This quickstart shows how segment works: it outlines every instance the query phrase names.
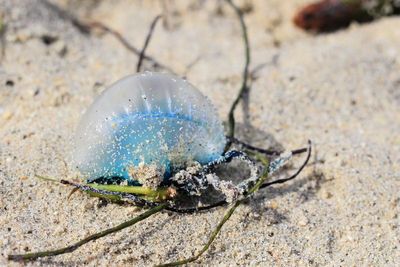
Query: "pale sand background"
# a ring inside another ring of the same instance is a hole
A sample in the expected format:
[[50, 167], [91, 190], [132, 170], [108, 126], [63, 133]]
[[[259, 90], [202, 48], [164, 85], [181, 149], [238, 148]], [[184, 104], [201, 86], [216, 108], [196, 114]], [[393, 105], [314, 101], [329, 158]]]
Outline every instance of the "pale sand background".
[[[209, 251], [198, 261], [197, 265], [346, 266], [395, 266], [400, 257], [400, 110], [400, 18], [385, 19], [366, 25], [354, 25], [348, 29], [330, 35], [312, 36], [295, 29], [290, 22], [295, 9], [308, 1], [260, 1], [243, 2], [253, 5], [253, 10], [246, 15], [252, 50], [252, 69], [264, 64], [253, 84], [249, 99], [248, 118], [243, 121], [240, 107], [236, 117], [242, 122], [240, 130], [250, 129], [241, 136], [254, 144], [268, 146], [272, 141], [289, 149], [304, 146], [308, 138], [313, 140], [315, 149], [312, 162], [296, 181], [259, 192], [253, 200], [238, 209]], [[98, 200], [79, 193], [66, 200], [70, 188], [36, 180], [32, 174], [37, 173], [60, 178], [72, 178], [62, 162], [68, 155], [70, 138], [82, 113], [98, 93], [114, 81], [135, 71], [137, 59], [109, 35], [85, 37], [38, 1], [0, 0], [0, 8], [8, 25], [6, 54], [1, 63], [0, 76], [0, 265], [13, 265], [5, 260], [6, 254], [61, 246], [140, 214], [134, 207], [123, 207], [111, 204], [100, 208]], [[239, 24], [230, 8], [213, 1], [200, 2], [172, 1], [169, 29], [158, 25], [148, 53], [187, 78], [214, 102], [224, 120], [240, 83], [243, 61], [243, 49]], [[84, 246], [74, 253], [36, 262], [31, 265], [126, 265], [145, 266], [190, 256], [204, 244], [210, 232], [224, 213], [224, 207], [209, 212], [191, 215], [159, 214], [138, 225]], [[82, 17], [99, 20], [123, 33], [133, 44], [140, 47], [153, 17], [161, 11], [161, 5], [154, 1], [122, 1], [104, 2], [88, 1], [79, 7], [78, 1], [57, 1]], [[57, 36], [59, 40], [47, 47], [40, 38], [43, 34]], [[15, 86], [6, 86], [6, 80], [13, 80]]]

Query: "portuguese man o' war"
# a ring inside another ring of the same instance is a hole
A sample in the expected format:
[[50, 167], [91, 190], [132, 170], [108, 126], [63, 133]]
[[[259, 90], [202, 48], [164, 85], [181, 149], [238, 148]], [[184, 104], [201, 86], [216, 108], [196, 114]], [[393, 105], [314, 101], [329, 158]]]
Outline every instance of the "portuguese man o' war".
[[152, 170], [145, 168], [145, 172], [153, 171], [167, 179], [177, 171], [194, 161], [203, 165], [217, 159], [222, 155], [226, 143], [222, 124], [215, 109], [210, 100], [203, 95], [193, 86], [185, 80], [169, 74], [145, 72], [126, 77], [113, 84], [100, 95], [87, 110], [80, 122], [75, 135], [73, 158], [74, 165], [89, 180], [101, 177], [119, 177], [134, 183], [129, 171], [142, 166], [153, 166]]
[[[234, 137], [234, 110], [248, 88], [248, 67], [250, 60], [250, 50], [245, 23], [240, 10], [232, 1], [226, 1], [233, 8], [241, 22], [246, 51], [246, 60], [242, 85], [239, 93], [232, 105], [228, 117], [228, 137], [224, 136], [223, 127], [211, 102], [189, 83], [175, 76], [148, 72], [129, 76], [118, 81], [103, 92], [87, 110], [80, 122], [74, 137], [73, 164], [87, 180], [85, 184], [39, 176], [39, 178], [68, 185], [73, 187], [72, 193], [78, 190], [112, 202], [133, 204], [137, 206], [151, 208], [137, 216], [112, 227], [88, 236], [75, 243], [62, 248], [31, 253], [8, 255], [8, 260], [21, 261], [33, 260], [43, 257], [54, 256], [72, 252], [85, 244], [126, 228], [164, 210], [179, 213], [190, 213], [202, 210], [207, 210], [230, 203], [234, 203], [220, 221], [201, 250], [192, 257], [159, 266], [176, 266], [196, 261], [209, 247], [237, 207], [260, 189], [292, 180], [305, 168], [311, 156], [311, 141], [307, 147], [283, 153], [256, 147], [242, 142]], [[240, 181], [236, 183], [228, 173], [228, 180], [218, 176], [218, 167], [222, 164], [228, 164], [235, 159], [246, 164], [250, 172], [240, 177]], [[269, 177], [283, 166], [295, 155], [306, 152], [308, 156], [296, 173], [288, 177], [268, 181]], [[203, 202], [211, 193], [216, 193], [217, 197], [210, 197], [211, 202]], [[243, 151], [229, 150], [233, 144], [240, 147]], [[145, 49], [149, 39], [147, 38], [139, 60], [143, 59]]]

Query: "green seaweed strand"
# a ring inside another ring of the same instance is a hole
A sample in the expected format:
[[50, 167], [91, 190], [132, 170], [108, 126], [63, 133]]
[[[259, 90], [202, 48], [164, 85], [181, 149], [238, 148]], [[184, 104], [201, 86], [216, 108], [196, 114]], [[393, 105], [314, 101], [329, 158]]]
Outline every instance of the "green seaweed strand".
[[23, 254], [11, 255], [8, 256], [8, 260], [19, 261], [28, 261], [43, 257], [60, 255], [61, 254], [69, 253], [74, 251], [83, 245], [89, 242], [93, 241], [110, 234], [114, 233], [131, 226], [145, 219], [158, 212], [159, 212], [167, 207], [167, 203], [163, 203], [146, 211], [138, 216], [131, 219], [116, 226], [94, 234], [87, 237], [69, 246], [60, 249], [44, 251], [40, 252]]
[[[236, 98], [232, 104], [230, 110], [228, 114], [228, 130], [227, 137], [231, 139], [234, 137], [235, 131], [235, 120], [234, 113], [236, 108], [240, 101], [243, 97], [249, 90], [248, 81], [249, 74], [250, 56], [250, 48], [246, 25], [244, 21], [243, 15], [240, 9], [230, 0], [225, 0], [234, 10], [237, 15], [241, 25], [242, 33], [242, 37], [244, 42], [245, 50], [245, 64], [242, 76], [242, 84], [238, 94]], [[225, 148], [225, 152], [230, 148], [231, 142], [228, 142]]]

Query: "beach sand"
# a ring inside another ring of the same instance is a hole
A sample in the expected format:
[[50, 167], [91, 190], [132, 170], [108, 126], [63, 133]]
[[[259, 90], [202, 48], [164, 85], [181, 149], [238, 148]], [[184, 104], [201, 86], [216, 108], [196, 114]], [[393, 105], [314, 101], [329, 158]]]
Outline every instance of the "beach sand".
[[[293, 149], [305, 146], [308, 139], [312, 140], [314, 149], [310, 163], [296, 180], [260, 191], [244, 205], [240, 206], [207, 252], [197, 261], [196, 265], [229, 266], [396, 266], [400, 258], [400, 17], [385, 18], [369, 24], [357, 25], [335, 33], [317, 36], [304, 33], [293, 26], [291, 20], [294, 13], [305, 1], [260, 1], [237, 1], [246, 12], [245, 19], [248, 27], [252, 52], [250, 70], [256, 70], [248, 99], [237, 109], [238, 137], [261, 147], [273, 146]], [[97, 199], [78, 192], [67, 200], [71, 188], [35, 179], [34, 173], [62, 179], [76, 179], [77, 175], [67, 166], [73, 133], [83, 113], [97, 95], [109, 85], [121, 78], [135, 72], [138, 57], [126, 49], [109, 34], [85, 35], [41, 0], [0, 0], [0, 7], [7, 30], [5, 34], [5, 53], [1, 60], [0, 75], [0, 265], [20, 265], [7, 261], [6, 255], [60, 247], [138, 215], [141, 211], [133, 206], [104, 205]], [[198, 1], [168, 1], [168, 14], [166, 22], [157, 26], [147, 53], [180, 75], [184, 76], [214, 103], [222, 120], [226, 120], [229, 108], [240, 87], [244, 56], [239, 22], [230, 8], [219, 1]], [[184, 215], [163, 212], [127, 229], [88, 244], [69, 254], [39, 260], [28, 265], [148, 266], [192, 256], [204, 243], [226, 210], [222, 207], [207, 212]], [[162, 11], [162, 5], [155, 1], [84, 1], [60, 1], [54, 2], [83, 19], [100, 21], [123, 34], [134, 46], [141, 48], [152, 19]], [[292, 167], [298, 166], [303, 158], [296, 157]]]

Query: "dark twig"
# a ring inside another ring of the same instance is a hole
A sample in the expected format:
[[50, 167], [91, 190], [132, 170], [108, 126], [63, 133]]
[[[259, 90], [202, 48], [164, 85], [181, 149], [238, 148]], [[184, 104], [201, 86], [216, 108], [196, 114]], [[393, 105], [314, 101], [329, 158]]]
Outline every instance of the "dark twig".
[[76, 16], [64, 9], [63, 9], [56, 5], [46, 0], [42, 1], [48, 8], [54, 12], [62, 19], [68, 21], [79, 30], [79, 32], [83, 34], [88, 35], [90, 34], [90, 27], [84, 23], [79, 20]]
[[[69, 22], [78, 29], [79, 32], [85, 35], [90, 35], [93, 29], [97, 28], [112, 35], [129, 51], [139, 56], [140, 56], [141, 52], [138, 48], [135, 47], [126, 40], [122, 35], [122, 34], [99, 22], [84, 22], [68, 11], [46, 0], [43, 0], [44, 4], [51, 10], [56, 13], [59, 17]], [[152, 57], [144, 54], [143, 59], [150, 61], [153, 65], [154, 68], [160, 68], [165, 70], [171, 73], [174, 73], [174, 71], [165, 65], [160, 63]]]
[[183, 74], [182, 77], [186, 78], [193, 67], [201, 60], [201, 56], [199, 54], [194, 60], [187, 65]]
[[71, 253], [83, 245], [91, 241], [93, 241], [105, 236], [119, 231], [123, 229], [133, 225], [163, 210], [168, 204], [164, 203], [150, 209], [136, 217], [132, 219], [118, 225], [95, 234], [89, 236], [74, 244], [60, 249], [44, 251], [40, 252], [15, 255], [9, 255], [7, 260], [20, 261], [27, 261], [34, 260], [41, 257], [54, 256], [67, 253]]
[[[129, 43], [127, 39], [122, 36], [122, 34], [99, 22], [92, 22], [87, 25], [91, 28], [97, 28], [112, 35], [113, 36], [129, 51], [139, 56], [140, 56], [141, 52], [138, 48], [134, 47], [131, 43]], [[160, 63], [152, 57], [147, 55], [143, 55], [143, 59], [150, 61], [153, 65], [154, 68], [161, 68], [173, 74], [175, 73], [172, 69], [163, 64]]]
[[140, 55], [140, 50], [128, 42], [122, 35], [122, 34], [115, 30], [100, 22], [96, 21], [93, 21], [88, 23], [88, 26], [93, 29], [96, 28], [101, 30], [112, 35], [128, 50], [133, 53], [137, 55]]
[[208, 210], [228, 204], [225, 200], [222, 200], [207, 206], [198, 207], [192, 208], [186, 208], [182, 209], [172, 206], [165, 208], [165, 210], [177, 213], [184, 214], [189, 214], [197, 212], [204, 211]]
[[[261, 148], [253, 146], [249, 144], [243, 142], [234, 137], [230, 137], [226, 136], [227, 140], [232, 143], [237, 144], [243, 147], [244, 148], [254, 151], [270, 156], [275, 156], [279, 155], [284, 152], [282, 151], [278, 151], [266, 149]], [[300, 148], [302, 149], [297, 149], [290, 152], [294, 155], [299, 154], [307, 152], [307, 148]]]
[[143, 60], [145, 56], [145, 52], [148, 46], [154, 30], [156, 25], [158, 21], [162, 16], [163, 15], [160, 15], [156, 16], [151, 24], [149, 31], [146, 37], [144, 45], [141, 51], [140, 52], [139, 58], [136, 71], [139, 72], [141, 71], [141, 67]]
[[[234, 113], [237, 106], [240, 101], [243, 97], [249, 90], [248, 81], [249, 74], [250, 54], [250, 49], [246, 25], [244, 21], [243, 15], [240, 9], [230, 0], [225, 1], [232, 7], [239, 18], [242, 30], [242, 35], [244, 43], [245, 49], [245, 67], [244, 65], [242, 84], [239, 93], [233, 103], [230, 109], [228, 116], [228, 137], [234, 137], [235, 127], [235, 122]], [[226, 151], [230, 148], [231, 143], [228, 141], [224, 151]]]
[[295, 173], [291, 176], [287, 178], [280, 179], [273, 181], [265, 183], [262, 185], [261, 185], [260, 189], [263, 188], [268, 187], [275, 184], [281, 184], [293, 179], [297, 177], [305, 167], [308, 163], [311, 156], [312, 148], [312, 144], [310, 140], [308, 142], [308, 149], [307, 147], [308, 152], [306, 160], [303, 163], [297, 171], [296, 173]]

